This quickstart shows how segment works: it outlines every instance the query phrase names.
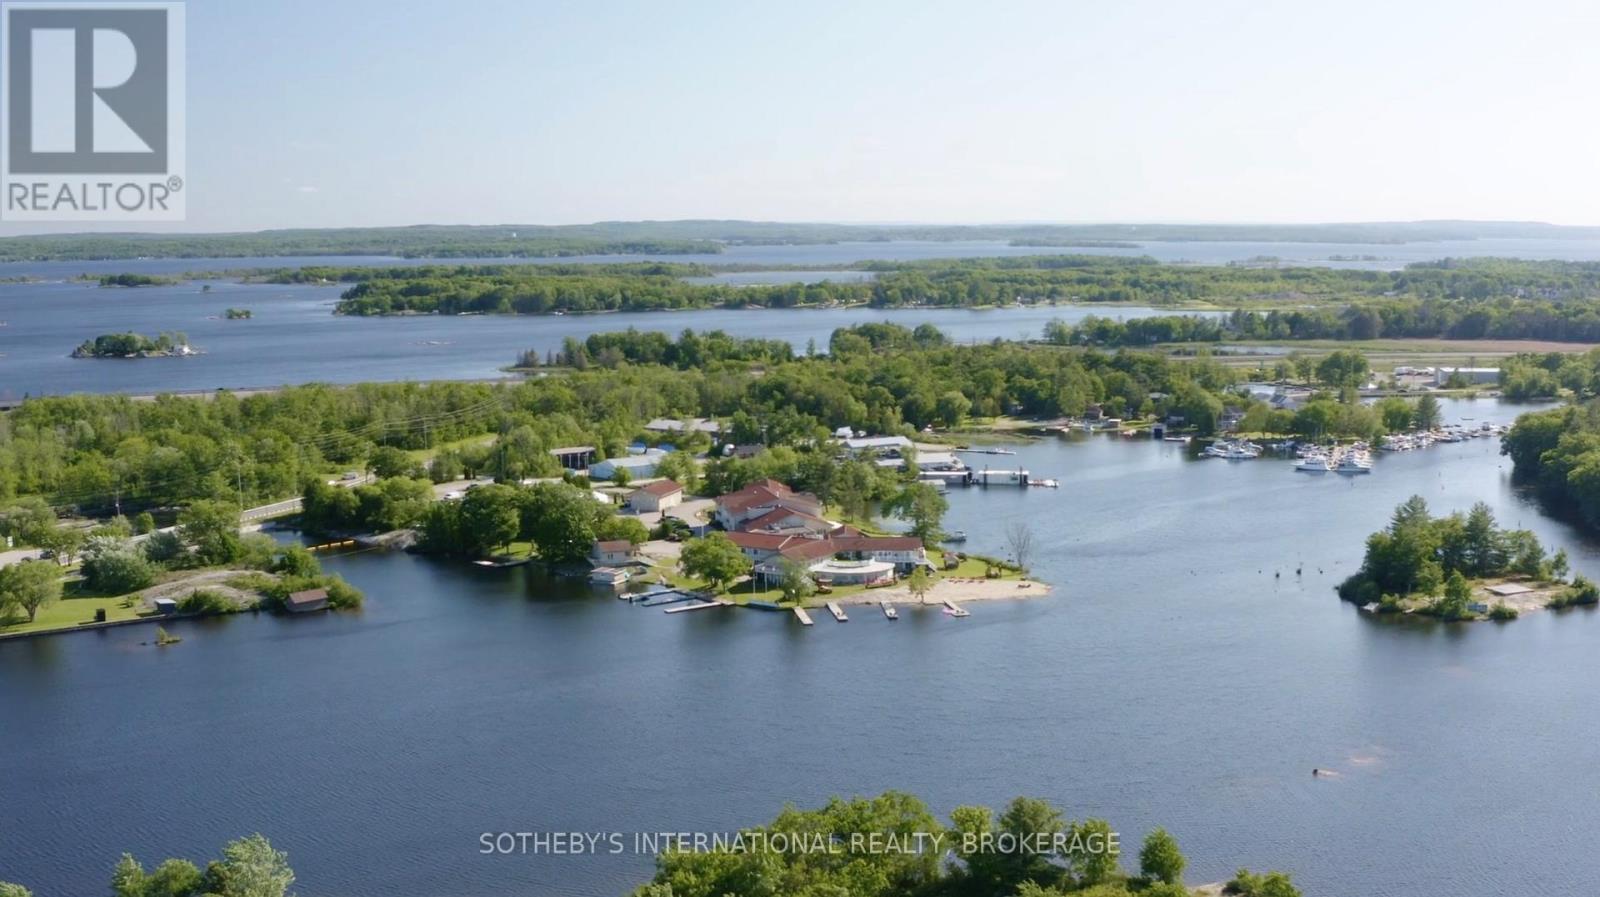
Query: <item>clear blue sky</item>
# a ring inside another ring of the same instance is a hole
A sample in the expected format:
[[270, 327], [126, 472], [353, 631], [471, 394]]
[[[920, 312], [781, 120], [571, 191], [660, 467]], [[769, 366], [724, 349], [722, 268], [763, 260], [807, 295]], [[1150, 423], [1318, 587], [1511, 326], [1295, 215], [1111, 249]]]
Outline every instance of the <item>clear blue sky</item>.
[[1142, 2], [679, 2], [673, 3], [357, 0], [190, 0], [188, 18], [190, 220], [180, 230], [424, 223], [571, 223], [607, 219], [714, 217], [838, 221], [1350, 221], [1456, 217], [1600, 224], [1600, 121], [1595, 114], [1600, 6], [1589, 2]]

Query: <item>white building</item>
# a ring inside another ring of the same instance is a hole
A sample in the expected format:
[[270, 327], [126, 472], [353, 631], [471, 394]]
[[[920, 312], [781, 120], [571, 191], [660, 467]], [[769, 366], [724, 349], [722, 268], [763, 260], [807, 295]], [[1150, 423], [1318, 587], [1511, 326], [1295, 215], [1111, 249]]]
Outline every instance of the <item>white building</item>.
[[1500, 368], [1448, 368], [1441, 366], [1434, 371], [1434, 386], [1441, 387], [1447, 385], [1452, 378], [1458, 377], [1473, 385], [1494, 385], [1499, 383], [1500, 377]]
[[910, 451], [913, 447], [912, 441], [904, 436], [878, 436], [872, 437], [847, 438], [841, 441], [852, 456], [859, 456], [866, 453], [895, 454]]
[[720, 425], [713, 420], [697, 418], [687, 420], [669, 419], [654, 419], [645, 425], [644, 430], [660, 433], [677, 433], [698, 431], [713, 434], [720, 433]]
[[609, 459], [595, 463], [589, 469], [589, 477], [593, 480], [614, 480], [617, 469], [626, 469], [632, 479], [653, 477], [656, 466], [666, 453], [657, 449], [651, 449], [641, 454]]
[[636, 512], [660, 512], [680, 504], [683, 499], [683, 487], [669, 478], [648, 484], [635, 491], [629, 498], [629, 504]]

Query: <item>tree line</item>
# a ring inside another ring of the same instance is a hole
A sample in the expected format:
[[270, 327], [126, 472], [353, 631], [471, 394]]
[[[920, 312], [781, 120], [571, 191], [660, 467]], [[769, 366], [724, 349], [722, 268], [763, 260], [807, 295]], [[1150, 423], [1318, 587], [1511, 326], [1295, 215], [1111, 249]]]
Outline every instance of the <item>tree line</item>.
[[[816, 810], [788, 807], [767, 825], [741, 830], [738, 839], [703, 850], [667, 849], [658, 855], [653, 880], [633, 891], [633, 897], [721, 897], [732, 894], [848, 895], [864, 897], [1190, 897], [1182, 876], [1188, 864], [1175, 838], [1159, 827], [1147, 834], [1137, 850], [1137, 874], [1123, 870], [1121, 836], [1103, 819], [1070, 820], [1044, 800], [1018, 797], [1000, 811], [973, 805], [954, 808], [945, 823], [913, 795], [890, 791], [873, 798], [833, 799]], [[1278, 872], [1259, 874], [1241, 869], [1225, 891], [1243, 897], [1299, 897], [1290, 877]]]
[[1600, 342], [1600, 298], [1584, 295], [1561, 301], [1503, 296], [1486, 299], [1430, 299], [1400, 298], [1360, 301], [1347, 306], [1265, 310], [1236, 309], [1226, 314], [1164, 315], [1123, 320], [1091, 316], [1073, 326], [1058, 320], [1047, 323], [1043, 338], [1054, 344], [1111, 347], [1133, 347], [1172, 343], [1216, 343], [1226, 341], [1369, 340], [1373, 339], [1540, 340], [1563, 342]]
[[[876, 273], [872, 281], [734, 285], [688, 281], [691, 267], [666, 264], [315, 269], [276, 276], [354, 282], [336, 305], [336, 313], [358, 315], [417, 314], [510, 314], [721, 307], [793, 307], [864, 303], [876, 307], [929, 306], [975, 307], [1038, 302], [1131, 303], [1165, 306], [1199, 303], [1352, 304], [1352, 310], [1292, 310], [1235, 316], [1226, 331], [1244, 338], [1367, 339], [1381, 335], [1577, 339], [1600, 333], [1600, 264], [1479, 259], [1415, 264], [1397, 272], [1306, 267], [1193, 266], [1161, 264], [1148, 257], [1057, 255], [1012, 258], [860, 263], [851, 267]], [[1147, 340], [1157, 327], [1182, 328], [1193, 324], [1143, 324], [1129, 333], [1101, 332], [1100, 339]], [[1211, 331], [1201, 328], [1192, 338], [1206, 338]]]
[[551, 448], [588, 444], [602, 458], [617, 457], [642, 438], [703, 451], [711, 440], [699, 434], [646, 434], [642, 426], [653, 418], [703, 417], [725, 421], [735, 443], [802, 448], [826, 442], [837, 428], [909, 436], [926, 427], [958, 428], [972, 418], [1081, 416], [1094, 405], [1113, 418], [1170, 417], [1205, 435], [1215, 431], [1229, 408], [1246, 415], [1252, 430], [1323, 436], [1380, 434], [1417, 410], [1362, 405], [1347, 385], [1365, 373], [1364, 358], [1336, 353], [1316, 366], [1328, 379], [1329, 390], [1297, 412], [1277, 412], [1240, 390], [1240, 373], [1209, 358], [1173, 359], [1154, 352], [1106, 352], [1002, 342], [953, 346], [936, 329], [872, 324], [835, 331], [825, 352], [785, 358], [776, 346], [689, 334], [672, 341], [636, 334], [583, 343], [587, 366], [513, 384], [405, 383], [294, 387], [244, 396], [223, 392], [204, 398], [164, 396], [148, 402], [108, 394], [32, 398], [0, 419], [0, 500], [38, 495], [54, 505], [96, 515], [162, 513], [200, 499], [222, 500], [244, 508], [301, 494], [309, 481], [335, 479], [352, 470], [443, 482], [473, 475], [510, 481], [562, 475]]
[[1588, 528], [1600, 528], [1600, 407], [1592, 401], [1520, 416], [1502, 441], [1501, 452], [1513, 458], [1515, 478], [1520, 482], [1533, 485], [1540, 498], [1553, 509], [1573, 514]]

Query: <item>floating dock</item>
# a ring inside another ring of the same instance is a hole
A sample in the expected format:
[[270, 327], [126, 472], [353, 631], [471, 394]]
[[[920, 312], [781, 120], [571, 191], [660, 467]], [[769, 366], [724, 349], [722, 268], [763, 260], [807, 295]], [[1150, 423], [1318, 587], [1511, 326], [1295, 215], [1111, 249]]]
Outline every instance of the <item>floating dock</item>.
[[307, 546], [307, 551], [322, 551], [342, 548], [355, 547], [358, 543], [353, 539], [346, 539], [348, 540], [336, 541], [311, 546]]
[[838, 622], [848, 622], [848, 617], [840, 605], [836, 602], [829, 601], [826, 606], [828, 610]]
[[713, 601], [704, 601], [692, 604], [682, 604], [678, 606], [665, 608], [664, 612], [668, 614], [673, 614], [683, 612], [702, 610], [711, 608], [731, 606], [731, 602], [724, 600], [715, 600]]
[[970, 615], [969, 612], [963, 609], [952, 600], [947, 599], [943, 603], [948, 614], [955, 617], [966, 617]]
[[1025, 469], [1006, 470], [986, 468], [980, 471], [972, 471], [971, 483], [980, 486], [1027, 486], [1030, 479], [1030, 473]]
[[804, 608], [797, 606], [793, 608], [794, 614], [803, 626], [811, 626], [815, 623]]
[[898, 620], [898, 610], [889, 601], [883, 601], [881, 604], [883, 612], [886, 618], [890, 620]]
[[650, 607], [670, 605], [698, 599], [700, 596], [690, 593], [669, 592], [664, 594], [659, 593], [651, 596], [649, 600], [640, 602], [642, 606]]

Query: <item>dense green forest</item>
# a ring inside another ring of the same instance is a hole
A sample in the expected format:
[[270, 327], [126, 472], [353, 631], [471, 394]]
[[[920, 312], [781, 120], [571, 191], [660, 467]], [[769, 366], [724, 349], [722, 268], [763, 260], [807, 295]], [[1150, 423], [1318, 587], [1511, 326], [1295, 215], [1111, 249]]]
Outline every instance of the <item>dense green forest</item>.
[[1525, 222], [1436, 221], [1291, 225], [1047, 224], [1020, 225], [856, 225], [725, 220], [602, 222], [578, 225], [420, 226], [376, 228], [297, 229], [215, 234], [67, 234], [0, 238], [0, 261], [108, 259], [150, 257], [229, 257], [309, 255], [390, 255], [408, 257], [542, 257], [597, 254], [658, 254], [718, 252], [723, 244], [775, 245], [851, 242], [992, 240], [1027, 245], [1085, 246], [1126, 245], [1142, 241], [1346, 242], [1378, 244], [1505, 237], [1540, 239], [1586, 239], [1600, 235], [1600, 229]]
[[310, 385], [241, 397], [231, 393], [137, 401], [113, 394], [32, 398], [0, 419], [0, 501], [30, 494], [96, 514], [175, 506], [201, 499], [224, 499], [244, 507], [299, 494], [307, 480], [334, 477], [400, 451], [436, 453], [429, 474], [443, 481], [468, 472], [512, 479], [560, 474], [547, 450], [564, 445], [596, 445], [604, 458], [622, 454], [651, 418], [696, 416], [726, 420], [732, 441], [796, 447], [803, 456], [839, 427], [888, 434], [962, 425], [971, 415], [1077, 416], [1096, 403], [1111, 417], [1176, 416], [1199, 433], [1214, 432], [1226, 407], [1243, 411], [1247, 429], [1322, 437], [1336, 434], [1370, 436], [1410, 424], [1418, 410], [1400, 399], [1376, 407], [1360, 404], [1346, 385], [1364, 374], [1366, 362], [1358, 353], [1338, 353], [1312, 368], [1329, 389], [1296, 411], [1275, 411], [1237, 390], [1242, 373], [1205, 357], [1178, 361], [1153, 352], [1102, 351], [1008, 343], [952, 346], [938, 329], [871, 324], [835, 331], [825, 351], [798, 357], [766, 340], [741, 340], [719, 333], [687, 334], [674, 341], [642, 332], [597, 335], [562, 350], [571, 366], [518, 384], [398, 383], [337, 387]]
[[[1153, 305], [1274, 303], [1279, 305], [1352, 304], [1352, 310], [1297, 309], [1240, 316], [1230, 325], [1240, 333], [1287, 338], [1370, 338], [1380, 335], [1585, 339], [1600, 335], [1600, 264], [1472, 259], [1413, 265], [1401, 271], [1166, 265], [1144, 257], [1065, 255], [902, 263], [866, 262], [852, 267], [876, 272], [873, 281], [745, 285], [690, 283], [682, 278], [712, 273], [712, 268], [661, 263], [610, 265], [403, 267], [382, 269], [318, 268], [272, 274], [273, 279], [355, 282], [342, 296], [336, 311], [351, 315], [575, 312], [723, 307], [790, 307], [864, 303], [877, 307], [940, 306], [971, 307], [1047, 302], [1132, 303]], [[1129, 342], [1148, 336], [1143, 331], [1122, 337]]]
[[1600, 299], [1584, 297], [1561, 301], [1503, 298], [1479, 300], [1394, 298], [1366, 301], [1342, 307], [1322, 307], [1260, 311], [1237, 309], [1223, 316], [1176, 315], [1120, 320], [1104, 317], [1091, 317], [1075, 325], [1052, 321], [1045, 329], [1045, 339], [1056, 344], [1116, 347], [1188, 342], [1398, 339], [1415, 338], [1463, 340], [1483, 339], [1600, 342]]
[[1521, 416], [1502, 441], [1502, 452], [1513, 459], [1515, 476], [1521, 481], [1533, 484], [1541, 498], [1556, 509], [1574, 512], [1589, 528], [1600, 528], [1600, 404], [1589, 402]]

